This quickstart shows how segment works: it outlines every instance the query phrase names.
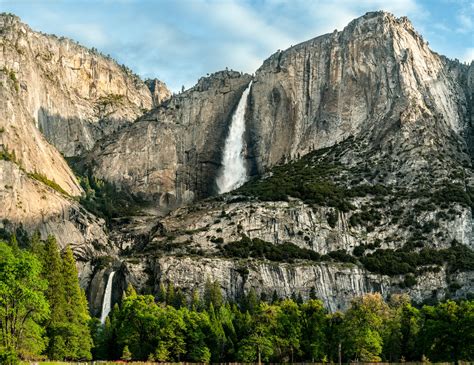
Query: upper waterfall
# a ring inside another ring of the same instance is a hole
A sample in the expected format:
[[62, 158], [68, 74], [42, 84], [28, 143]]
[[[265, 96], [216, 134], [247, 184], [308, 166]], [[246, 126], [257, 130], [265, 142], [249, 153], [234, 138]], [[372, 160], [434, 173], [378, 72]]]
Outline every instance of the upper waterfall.
[[112, 286], [113, 278], [115, 273], [113, 270], [109, 275], [103, 299], [102, 307], [102, 311], [100, 320], [102, 324], [104, 324], [108, 315], [110, 312], [112, 304]]
[[225, 143], [224, 151], [222, 161], [222, 167], [218, 176], [217, 181], [218, 190], [220, 194], [236, 189], [244, 183], [247, 179], [247, 171], [243, 155], [245, 124], [245, 114], [247, 106], [247, 102], [252, 83], [251, 81], [243, 93], [235, 111], [232, 117], [229, 133]]

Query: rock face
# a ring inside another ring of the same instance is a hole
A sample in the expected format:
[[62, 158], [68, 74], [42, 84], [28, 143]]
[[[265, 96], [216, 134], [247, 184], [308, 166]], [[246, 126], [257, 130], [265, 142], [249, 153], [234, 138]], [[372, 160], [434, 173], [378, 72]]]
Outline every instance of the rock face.
[[[96, 140], [114, 131], [125, 124], [133, 121], [145, 111], [152, 107], [152, 95], [147, 86], [127, 68], [119, 65], [112, 59], [100, 54], [95, 50], [89, 50], [68, 39], [35, 32], [14, 16], [3, 14], [0, 18], [1, 45], [0, 60], [0, 67], [14, 73], [17, 80], [18, 95], [22, 100], [26, 112], [50, 142], [65, 156], [76, 156], [83, 152], [92, 148]], [[165, 85], [161, 85], [154, 93], [153, 99], [162, 99], [170, 94]]]
[[[209, 200], [176, 211], [159, 221], [148, 242], [133, 251], [134, 260], [125, 259], [126, 274], [120, 276], [144, 290], [157, 290], [159, 283], [171, 282], [185, 290], [201, 288], [204, 276], [219, 281], [228, 297], [234, 299], [251, 288], [270, 296], [273, 290], [283, 297], [297, 291], [307, 297], [312, 287], [332, 310], [345, 307], [352, 296], [380, 290], [384, 295], [405, 291], [419, 301], [448, 295], [461, 297], [472, 292], [473, 271], [453, 272], [442, 266], [438, 270], [419, 272], [417, 284], [410, 288], [404, 287], [403, 276], [389, 276], [370, 273], [358, 264], [296, 262], [291, 264], [252, 259], [228, 259], [219, 254], [222, 244], [238, 241], [242, 234], [277, 245], [286, 242], [324, 254], [341, 249], [350, 254], [360, 245], [372, 247], [366, 254], [379, 249], [398, 249], [412, 246], [446, 250], [455, 242], [474, 247], [472, 209], [451, 196], [446, 198], [449, 204], [432, 205], [429, 195], [422, 195], [423, 190], [442, 195], [447, 182], [469, 188], [472, 172], [468, 145], [472, 130], [472, 83], [471, 68], [433, 53], [405, 18], [398, 19], [387, 13], [368, 13], [350, 23], [343, 31], [319, 37], [271, 56], [256, 73], [251, 91], [247, 114], [246, 153], [250, 173], [259, 176], [273, 166], [299, 158], [311, 151], [327, 147], [318, 163], [339, 165], [332, 176], [335, 186], [346, 189], [363, 185], [387, 187], [390, 191], [383, 199], [370, 193], [350, 198], [350, 211], [304, 203], [298, 198], [286, 202], [239, 201], [241, 197]], [[136, 184], [133, 178], [143, 174], [130, 168], [122, 171], [112, 181], [132, 189]], [[104, 148], [95, 167], [96, 173], [103, 171], [104, 162], [111, 161], [111, 151]], [[214, 192], [195, 185], [193, 194], [203, 198]], [[129, 157], [108, 166], [108, 170], [129, 163]], [[154, 153], [152, 158], [155, 165], [169, 156]], [[163, 184], [160, 199], [166, 191], [175, 191], [174, 183], [167, 186]], [[137, 130], [132, 141], [136, 144], [145, 133]], [[154, 112], [158, 120], [166, 109], [161, 107]], [[365, 217], [373, 223], [360, 223], [357, 217]], [[460, 287], [453, 292], [449, 284], [454, 282]], [[116, 135], [128, 133], [138, 123]], [[110, 179], [110, 174], [102, 172], [100, 176]], [[127, 155], [133, 154], [130, 141]], [[184, 104], [189, 103], [189, 96], [185, 94]], [[161, 127], [161, 134], [168, 133], [168, 129]], [[262, 179], [271, 178], [272, 171]]]
[[76, 254], [86, 261], [106, 251], [107, 242], [103, 220], [97, 218], [87, 212], [72, 198], [83, 193], [76, 178], [59, 152], [47, 142], [35, 124], [18, 95], [20, 91], [15, 87], [17, 81], [13, 80], [12, 73], [4, 71], [0, 73], [0, 134], [0, 206], [0, 219], [7, 228], [14, 228], [21, 224], [28, 231], [39, 230], [44, 239], [49, 234], [55, 235], [60, 245], [71, 244]]
[[[431, 51], [426, 43], [406, 18], [397, 18], [385, 12], [369, 13], [353, 21], [342, 31], [324, 35], [276, 53], [266, 60], [256, 73], [251, 95], [251, 106], [248, 119], [249, 158], [256, 173], [283, 161], [293, 159], [312, 150], [330, 146], [350, 136], [365, 136], [375, 138], [381, 146], [386, 143], [392, 127], [403, 130], [397, 138], [413, 142], [407, 134], [413, 135], [417, 133], [428, 140], [434, 133], [448, 134], [452, 131], [459, 133], [465, 124], [467, 102], [460, 85], [449, 71], [446, 59]], [[433, 132], [433, 122], [441, 129]]]
[[167, 87], [165, 83], [157, 79], [147, 79], [149, 80], [145, 80], [145, 83], [149, 89], [152, 95], [153, 106], [156, 107], [160, 105], [163, 101], [167, 100], [171, 97], [171, 93]]
[[211, 195], [216, 192], [215, 177], [220, 166], [223, 145], [233, 111], [236, 106], [243, 91], [250, 81], [250, 76], [230, 71], [224, 71], [213, 74], [209, 77], [200, 79], [196, 86], [168, 100], [133, 124], [104, 139], [89, 155], [94, 175], [107, 180], [145, 199], [157, 202], [164, 209], [169, 209], [196, 199]]
[[[353, 296], [376, 290], [385, 295], [407, 291], [416, 301], [466, 296], [473, 292], [474, 272], [468, 262], [458, 269], [448, 262], [416, 265], [416, 283], [406, 284], [406, 275], [382, 275], [366, 266], [363, 259], [381, 250], [399, 250], [413, 255], [474, 246], [472, 207], [474, 199], [472, 160], [474, 153], [474, 64], [464, 65], [432, 52], [406, 19], [378, 11], [354, 20], [342, 31], [324, 35], [271, 55], [253, 76], [225, 70], [200, 79], [195, 87], [172, 97], [164, 84], [156, 79], [144, 82], [110, 59], [67, 40], [36, 33], [12, 16], [0, 15], [0, 106], [0, 179], [1, 215], [12, 226], [22, 223], [28, 229], [56, 235], [62, 245], [72, 243], [78, 259], [81, 285], [87, 289], [92, 314], [99, 316], [107, 278], [114, 270], [112, 301], [118, 301], [129, 282], [142, 292], [156, 293], [160, 284], [169, 282], [189, 293], [195, 288], [202, 290], [206, 278], [219, 281], [226, 296], [235, 300], [252, 288], [265, 295], [317, 294], [330, 310], [344, 309]], [[105, 229], [105, 222], [89, 213], [74, 198], [83, 192], [58, 150], [66, 156], [80, 157], [93, 177], [104, 179], [142, 199], [147, 215], [118, 218]], [[217, 198], [216, 181], [232, 115], [245, 89], [253, 81], [246, 113], [245, 156], [251, 181], [238, 191]], [[237, 244], [242, 236], [265, 241], [265, 245], [295, 244], [294, 249], [326, 256], [320, 260], [299, 257], [285, 262], [258, 256], [227, 255], [224, 244]], [[336, 259], [334, 253], [350, 255], [351, 260]]]
[[[403, 288], [403, 278], [399, 277], [395, 278], [381, 275], [372, 274], [355, 266], [339, 264], [320, 264], [316, 265], [280, 264], [276, 265], [271, 263], [258, 261], [238, 262], [231, 260], [212, 258], [178, 257], [164, 257], [156, 260], [154, 264], [155, 272], [155, 282], [172, 282], [176, 287], [185, 288], [185, 292], [190, 294], [190, 289], [197, 289], [203, 293], [205, 279], [218, 280], [225, 296], [231, 299], [240, 298], [243, 293], [248, 293], [252, 287], [259, 294], [271, 298], [274, 292], [281, 298], [289, 297], [294, 293], [300, 293], [305, 300], [309, 299], [312, 291], [318, 298], [322, 300], [330, 311], [342, 310], [347, 309], [352, 298], [371, 292], [380, 292], [385, 298], [391, 294], [408, 293], [414, 301], [420, 302], [427, 299], [442, 299], [449, 291], [445, 272], [423, 274], [418, 277], [419, 283], [409, 289]], [[458, 291], [472, 292], [474, 288], [472, 284], [474, 273], [458, 274], [448, 278], [454, 282], [460, 283], [462, 289]]]
[[[62, 247], [71, 243], [77, 256], [86, 261], [110, 251], [103, 221], [84, 210], [75, 199], [83, 192], [76, 178], [58, 150], [46, 140], [48, 139], [67, 154], [70, 146], [84, 145], [86, 140], [92, 143], [87, 118], [94, 113], [93, 108], [98, 98], [114, 91], [110, 87], [101, 86], [104, 77], [97, 67], [106, 67], [99, 59], [105, 59], [68, 40], [33, 32], [29, 27], [21, 23], [15, 16], [0, 14], [0, 198], [2, 225], [11, 230], [21, 224], [30, 232], [38, 229], [44, 238], [50, 234], [54, 234]], [[135, 101], [136, 107], [129, 106], [121, 111], [131, 116], [137, 113], [141, 97], [150, 107], [151, 98], [145, 86], [142, 93], [130, 93], [130, 98]], [[54, 135], [46, 131], [49, 122], [55, 123], [60, 121], [65, 123], [51, 129]], [[92, 96], [90, 87], [94, 84], [98, 92]], [[121, 82], [130, 83], [123, 74]]]

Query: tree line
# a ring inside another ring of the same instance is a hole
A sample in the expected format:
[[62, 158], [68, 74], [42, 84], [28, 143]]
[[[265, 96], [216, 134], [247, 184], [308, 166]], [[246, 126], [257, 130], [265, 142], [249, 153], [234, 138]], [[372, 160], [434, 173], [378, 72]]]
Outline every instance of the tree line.
[[156, 296], [138, 294], [132, 286], [127, 289], [120, 303], [115, 305], [103, 326], [98, 319], [89, 317], [87, 300], [79, 285], [77, 271], [72, 251], [68, 246], [61, 252], [53, 236], [43, 241], [37, 233], [31, 239], [11, 234], [0, 243], [0, 364], [15, 364], [20, 359], [85, 360], [89, 359], [212, 362], [249, 362], [262, 361], [281, 362], [304, 361], [331, 362], [346, 361], [453, 361], [474, 359], [474, 300], [454, 301], [450, 300], [433, 305], [415, 306], [407, 295], [394, 295], [386, 301], [377, 293], [354, 298], [347, 310], [331, 313], [326, 310], [322, 301], [313, 297], [304, 303], [301, 296], [262, 298], [252, 289], [237, 302], [224, 301], [219, 283], [207, 280], [203, 292], [194, 291], [190, 296], [172, 285], [161, 285]]
[[408, 295], [394, 295], [386, 302], [378, 292], [354, 298], [346, 312], [328, 313], [321, 300], [313, 299], [303, 302], [295, 298], [273, 299], [269, 301], [261, 301], [253, 290], [238, 303], [230, 303], [223, 300], [219, 284], [208, 281], [202, 297], [196, 291], [189, 300], [171, 285], [161, 289], [157, 299], [150, 295], [138, 295], [132, 287], [128, 288], [120, 305], [116, 304], [103, 327], [96, 321], [92, 331], [96, 346], [93, 351], [95, 359], [144, 360], [170, 362], [178, 361], [201, 362], [290, 362], [297, 361], [338, 362], [340, 354], [343, 362], [354, 361], [372, 362], [429, 361], [442, 362], [474, 359], [474, 301], [448, 301], [432, 306], [426, 305], [420, 308], [413, 306]]

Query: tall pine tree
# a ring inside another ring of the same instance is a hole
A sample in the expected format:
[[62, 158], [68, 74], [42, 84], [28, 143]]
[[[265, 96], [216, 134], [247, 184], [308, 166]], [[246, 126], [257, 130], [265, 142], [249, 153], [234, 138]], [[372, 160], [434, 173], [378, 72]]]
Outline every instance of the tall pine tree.
[[72, 251], [68, 245], [63, 254], [63, 281], [66, 307], [65, 308], [65, 313], [68, 326], [68, 331], [64, 335], [67, 348], [66, 358], [73, 360], [91, 360], [91, 355], [92, 341], [88, 326], [89, 317], [87, 301], [84, 291], [80, 288], [78, 280], [78, 274], [74, 257]]
[[50, 305], [50, 317], [46, 323], [46, 331], [49, 342], [46, 351], [48, 358], [54, 360], [60, 360], [65, 358], [67, 353], [66, 344], [63, 335], [67, 330], [67, 325], [65, 309], [66, 305], [62, 271], [63, 269], [62, 261], [56, 240], [53, 236], [49, 236], [45, 242], [42, 252], [43, 270], [43, 277], [48, 281], [48, 287], [44, 293]]

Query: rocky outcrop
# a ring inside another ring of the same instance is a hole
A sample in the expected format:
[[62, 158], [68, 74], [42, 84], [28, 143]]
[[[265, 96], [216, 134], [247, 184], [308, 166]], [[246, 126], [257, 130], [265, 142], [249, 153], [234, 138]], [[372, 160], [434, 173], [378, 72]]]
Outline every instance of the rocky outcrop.
[[[254, 84], [252, 88], [248, 125], [249, 156], [255, 173], [281, 162], [296, 158], [314, 149], [331, 146], [350, 136], [362, 136], [373, 139], [369, 143], [385, 150], [392, 142], [390, 137], [397, 134], [396, 139], [417, 147], [430, 140], [448, 137], [453, 131], [457, 133], [461, 131], [466, 110], [466, 100], [459, 85], [449, 72], [445, 59], [430, 50], [427, 44], [406, 18], [397, 18], [385, 12], [376, 12], [367, 14], [353, 21], [342, 31], [324, 35], [276, 53], [266, 60], [256, 73]], [[425, 148], [436, 153], [436, 149]]]
[[157, 79], [147, 79], [149, 80], [145, 80], [145, 83], [149, 89], [152, 95], [153, 106], [155, 107], [159, 106], [162, 102], [167, 100], [172, 96], [171, 92], [167, 87], [165, 83]]
[[[219, 281], [225, 299], [237, 300], [254, 289], [259, 296], [270, 298], [276, 293], [280, 298], [285, 298], [297, 293], [307, 300], [311, 294], [322, 300], [328, 309], [333, 311], [346, 309], [353, 297], [372, 292], [379, 292], [387, 299], [391, 294], [408, 293], [416, 303], [428, 300], [440, 300], [447, 296], [463, 297], [474, 290], [473, 282], [474, 272], [447, 274], [444, 268], [437, 272], [427, 272], [418, 276], [416, 284], [409, 288], [406, 287], [402, 276], [392, 277], [370, 273], [354, 264], [324, 263], [317, 264], [299, 263], [278, 263], [262, 260], [234, 260], [215, 257], [183, 256], [171, 256], [167, 255], [141, 262], [130, 260], [124, 261], [122, 278], [131, 283], [139, 290], [147, 292], [151, 289], [158, 293], [160, 283], [164, 284], [171, 283], [190, 297], [193, 290], [203, 292], [206, 279]], [[150, 282], [155, 283], [155, 288], [150, 288]], [[456, 283], [456, 287], [450, 286], [451, 283]]]
[[54, 105], [53, 95], [54, 87], [48, 88], [50, 93], [45, 91], [49, 84], [44, 84], [34, 72], [31, 55], [39, 49], [28, 48], [36, 42], [37, 38], [46, 37], [32, 32], [16, 18], [11, 16], [0, 15], [1, 40], [0, 69], [0, 204], [0, 218], [2, 225], [9, 229], [17, 227], [21, 224], [30, 233], [38, 229], [44, 239], [50, 234], [54, 234], [62, 247], [71, 244], [77, 256], [85, 260], [89, 260], [109, 250], [107, 238], [104, 229], [104, 221], [86, 212], [75, 199], [83, 192], [78, 181], [60, 153], [49, 143], [38, 129], [36, 115], [32, 110], [44, 101], [46, 105]]
[[[427, 189], [433, 193], [446, 186], [446, 181], [467, 186], [472, 172], [465, 134], [470, 108], [468, 73], [465, 66], [453, 66], [448, 60], [430, 51], [427, 44], [405, 18], [398, 19], [384, 12], [368, 14], [350, 23], [343, 31], [319, 37], [273, 55], [257, 71], [251, 91], [247, 116], [247, 157], [251, 173], [258, 175], [275, 165], [297, 159], [310, 151], [330, 147], [321, 153], [323, 165], [338, 164], [330, 181], [346, 190], [361, 184], [387, 186], [390, 192], [383, 198], [371, 195], [350, 198], [350, 211], [304, 203], [297, 198], [285, 202], [266, 202], [231, 196], [202, 202], [176, 211], [159, 221], [159, 228], [150, 238], [150, 242], [135, 253], [141, 265], [127, 261], [127, 279], [141, 285], [151, 270], [155, 286], [168, 281], [188, 291], [195, 287], [202, 288], [203, 277], [218, 280], [227, 296], [233, 300], [252, 288], [269, 296], [274, 289], [283, 297], [297, 291], [307, 298], [312, 287], [332, 311], [345, 307], [352, 296], [379, 290], [385, 295], [402, 291], [409, 292], [417, 301], [448, 296], [461, 297], [472, 291], [472, 271], [454, 273], [442, 267], [437, 271], [419, 271], [417, 284], [408, 289], [404, 284], [403, 277], [373, 274], [358, 265], [329, 262], [318, 263], [298, 262], [291, 264], [252, 259], [222, 258], [221, 245], [238, 241], [244, 235], [277, 245], [287, 242], [324, 254], [339, 250], [352, 254], [358, 246], [372, 247], [365, 254], [381, 249], [407, 249], [411, 246], [445, 250], [455, 242], [473, 247], [471, 207], [456, 203], [455, 197], [444, 207], [429, 205], [431, 198], [420, 193]], [[374, 219], [375, 223], [362, 224], [355, 219], [359, 213]], [[453, 291], [452, 282], [459, 288]], [[263, 179], [273, 176], [271, 171]]]
[[[114, 131], [120, 127], [134, 120], [152, 107], [152, 96], [149, 89], [140, 78], [125, 67], [119, 65], [109, 57], [81, 46], [69, 39], [39, 33], [32, 30], [15, 16], [0, 13], [0, 67], [15, 75], [16, 83], [18, 91], [17, 95], [21, 100], [28, 115], [51, 143], [65, 156], [76, 156], [83, 152], [92, 148], [96, 140]], [[170, 94], [165, 85], [161, 85], [153, 97], [160, 99]]]
[[233, 110], [236, 106], [243, 91], [250, 81], [250, 76], [231, 71], [223, 71], [199, 80], [196, 86], [168, 100], [133, 124], [119, 131], [112, 136], [105, 139], [89, 154], [90, 164], [95, 175], [148, 200], [156, 201], [164, 209], [170, 209], [187, 202], [216, 193], [215, 180], [221, 161], [222, 150]]
[[[236, 202], [216, 201], [204, 202], [188, 207], [181, 208], [160, 220], [161, 230], [151, 236], [151, 245], [163, 245], [171, 239], [178, 248], [181, 244], [186, 250], [204, 251], [208, 254], [219, 254], [219, 248], [225, 243], [240, 241], [242, 235], [252, 238], [258, 238], [276, 245], [290, 242], [304, 249], [312, 250], [322, 255], [338, 250], [343, 250], [351, 254], [358, 245], [364, 244], [383, 249], [398, 249], [413, 235], [413, 227], [394, 224], [390, 219], [390, 212], [381, 208], [377, 211], [381, 217], [377, 225], [370, 229], [362, 225], [349, 222], [355, 211], [343, 212], [333, 208], [306, 204], [296, 198], [287, 202], [280, 201], [270, 202], [253, 201], [247, 202]], [[438, 220], [438, 226], [429, 233], [425, 233], [425, 247], [440, 249], [449, 247], [454, 240], [474, 249], [472, 228], [473, 224], [470, 210], [461, 206], [454, 206], [458, 213], [452, 220]], [[432, 222], [438, 211], [420, 212], [414, 223], [422, 227]], [[365, 198], [352, 200], [354, 206], [360, 206], [369, 200]], [[334, 214], [333, 222], [329, 222], [329, 218]], [[414, 207], [407, 206], [408, 211]]]
[[[260, 294], [286, 296], [299, 292], [305, 299], [312, 293], [322, 299], [330, 310], [344, 309], [353, 296], [379, 290], [384, 295], [407, 291], [416, 301], [465, 296], [473, 292], [474, 274], [464, 262], [462, 271], [447, 260], [433, 264], [415, 263], [410, 273], [418, 278], [406, 281], [406, 276], [377, 274], [362, 259], [378, 249], [403, 250], [415, 256], [423, 247], [432, 252], [474, 245], [472, 209], [472, 155], [473, 65], [463, 65], [433, 53], [405, 17], [399, 19], [380, 11], [354, 20], [343, 31], [325, 35], [273, 54], [253, 76], [225, 70], [203, 78], [192, 88], [172, 97], [164, 84], [156, 80], [142, 81], [125, 68], [96, 52], [79, 46], [70, 40], [35, 33], [13, 16], [1, 15], [0, 90], [0, 189], [3, 224], [16, 225], [21, 223], [30, 231], [38, 228], [43, 235], [55, 234], [62, 245], [72, 243], [78, 258], [81, 285], [87, 289], [92, 314], [99, 315], [107, 278], [114, 271], [112, 301], [119, 301], [128, 283], [145, 293], [156, 293], [160, 284], [169, 282], [189, 293], [195, 288], [202, 290], [206, 278], [217, 280], [228, 299], [236, 299], [253, 288]], [[54, 144], [65, 156], [81, 156], [91, 175], [107, 181], [143, 200], [143, 216], [114, 219], [106, 235], [103, 221], [86, 212], [74, 198], [83, 192]], [[244, 90], [253, 79], [246, 116], [245, 154], [250, 174], [255, 175], [248, 186], [256, 188], [212, 198], [217, 193], [215, 180], [221, 167], [222, 152], [232, 115]], [[237, 243], [243, 236], [260, 239], [269, 251], [277, 245], [292, 243], [291, 249], [308, 254], [310, 258], [271, 259], [264, 255], [229, 254], [224, 245]], [[279, 184], [296, 184], [302, 191], [276, 196], [269, 189], [280, 189]], [[271, 170], [277, 165], [294, 160], [298, 171], [283, 165]], [[265, 186], [275, 175], [281, 180]], [[337, 250], [346, 258], [338, 261]]]

